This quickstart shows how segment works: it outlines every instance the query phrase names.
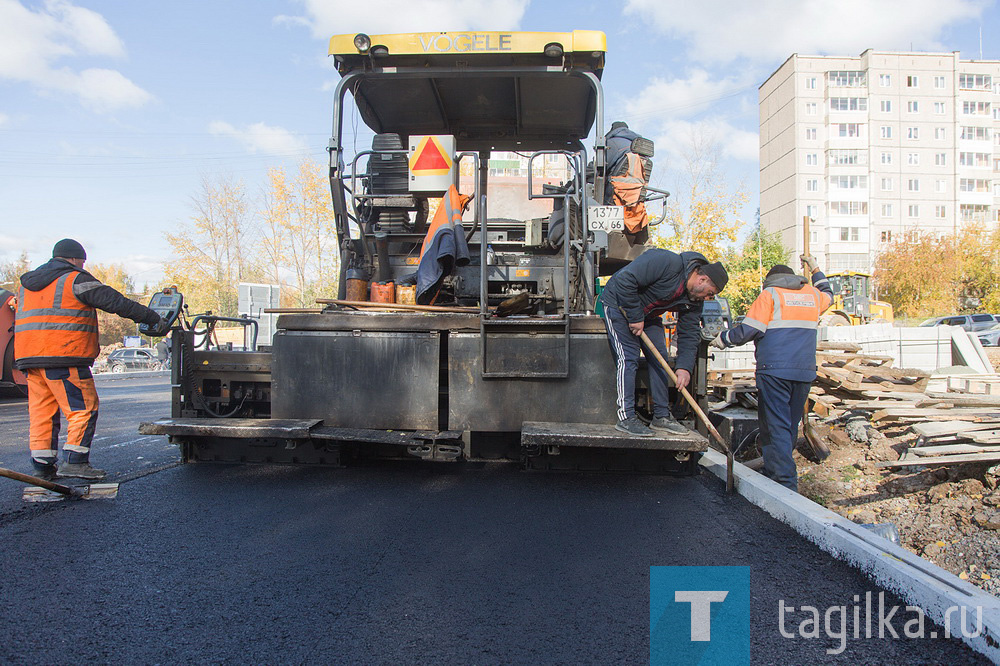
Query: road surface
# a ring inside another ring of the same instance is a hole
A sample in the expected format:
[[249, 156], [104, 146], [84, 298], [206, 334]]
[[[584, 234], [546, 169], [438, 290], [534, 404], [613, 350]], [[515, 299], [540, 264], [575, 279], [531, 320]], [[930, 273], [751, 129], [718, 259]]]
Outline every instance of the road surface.
[[[857, 571], [831, 558], [741, 498], [725, 497], [723, 485], [707, 474], [685, 479], [648, 476], [521, 473], [512, 465], [382, 464], [345, 469], [179, 464], [177, 450], [163, 438], [137, 435], [138, 422], [169, 414], [169, 388], [164, 377], [100, 383], [101, 413], [93, 460], [123, 483], [117, 501], [22, 505], [18, 483], [0, 478], [0, 593], [8, 606], [0, 617], [0, 663], [200, 663], [648, 663], [650, 565], [750, 565], [752, 599], [751, 644], [754, 663], [987, 663], [956, 640], [850, 640], [840, 656], [826, 654], [836, 639], [784, 639], [778, 631], [777, 602], [820, 607], [849, 604], [853, 596], [880, 590]], [[24, 402], [0, 403], [0, 462], [26, 472], [27, 411]]]

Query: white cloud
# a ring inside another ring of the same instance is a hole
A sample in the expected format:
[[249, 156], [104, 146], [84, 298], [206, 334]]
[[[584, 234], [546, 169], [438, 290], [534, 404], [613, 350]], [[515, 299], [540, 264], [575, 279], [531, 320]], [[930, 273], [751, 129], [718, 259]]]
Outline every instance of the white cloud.
[[687, 2], [683, 0], [626, 0], [625, 13], [651, 22], [666, 34], [689, 42], [692, 56], [706, 62], [728, 62], [738, 58], [760, 61], [783, 60], [793, 53], [855, 55], [869, 48], [881, 50], [907, 50], [912, 49], [946, 51], [939, 39], [945, 27], [979, 17], [987, 3], [983, 0], [822, 0], [762, 0], [750, 3], [740, 0], [703, 0], [699, 2]]
[[[662, 164], [669, 169], [671, 162], [683, 162], [685, 154], [696, 144], [717, 144], [721, 151], [721, 157], [744, 161], [757, 161], [759, 157], [759, 137], [758, 133], [740, 129], [721, 117], [713, 117], [693, 121], [681, 119], [671, 120], [663, 123], [653, 135], [657, 153], [656, 164]], [[659, 170], [662, 174], [662, 169], [654, 167], [654, 179]]]
[[695, 116], [710, 108], [722, 99], [737, 95], [750, 89], [756, 89], [756, 85], [749, 86], [734, 79], [712, 79], [710, 74], [702, 69], [695, 69], [688, 78], [667, 80], [659, 77], [654, 77], [639, 94], [631, 98], [626, 104], [626, 118], [638, 124], [662, 118], [682, 118]]
[[255, 123], [238, 128], [229, 123], [221, 121], [215, 121], [209, 124], [209, 132], [213, 134], [232, 138], [239, 142], [251, 153], [257, 153], [294, 156], [295, 154], [308, 152], [309, 146], [300, 138], [283, 128], [269, 126], [262, 122]]
[[353, 0], [299, 0], [304, 6], [305, 16], [277, 16], [275, 22], [309, 26], [314, 37], [327, 39], [336, 34], [364, 33], [379, 34], [403, 32], [473, 30], [506, 30], [519, 28], [529, 0], [383, 0], [379, 2], [357, 2]]
[[16, 0], [0, 0], [0, 78], [27, 83], [47, 92], [70, 93], [90, 108], [101, 111], [140, 106], [150, 101], [152, 96], [117, 71], [106, 69], [86, 69], [79, 71], [60, 63], [65, 59], [82, 56], [119, 58], [125, 55], [124, 45], [109, 24], [100, 14], [62, 0], [49, 0], [37, 11], [30, 10]]

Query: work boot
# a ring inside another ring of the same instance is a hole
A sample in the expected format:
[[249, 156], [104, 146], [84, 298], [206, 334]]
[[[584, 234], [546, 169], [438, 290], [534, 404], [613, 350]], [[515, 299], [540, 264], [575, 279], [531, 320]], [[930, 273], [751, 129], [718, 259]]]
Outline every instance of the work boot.
[[649, 427], [655, 431], [676, 434], [685, 434], [689, 432], [688, 429], [671, 416], [665, 417], [657, 417], [652, 420]]
[[650, 437], [654, 433], [641, 421], [634, 416], [627, 419], [618, 421], [615, 428], [620, 431], [636, 437]]
[[92, 467], [89, 463], [65, 463], [58, 468], [56, 476], [60, 478], [78, 478], [92, 480], [100, 480], [106, 478], [106, 471]]
[[56, 477], [57, 469], [55, 465], [41, 465], [35, 464], [33, 470], [33, 476], [42, 480], [51, 481]]

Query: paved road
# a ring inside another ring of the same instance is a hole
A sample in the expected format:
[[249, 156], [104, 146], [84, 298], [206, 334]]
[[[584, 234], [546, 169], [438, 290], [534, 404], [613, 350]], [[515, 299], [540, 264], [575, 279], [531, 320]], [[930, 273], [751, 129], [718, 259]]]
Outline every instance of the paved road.
[[[858, 572], [829, 557], [745, 501], [724, 496], [722, 485], [708, 475], [685, 479], [619, 475], [527, 474], [507, 465], [463, 467], [417, 463], [326, 469], [268, 466], [176, 465], [177, 451], [162, 438], [136, 435], [138, 420], [168, 413], [169, 390], [163, 378], [118, 381], [101, 385], [102, 411], [94, 460], [125, 481], [117, 501], [20, 505], [18, 484], [0, 478], [0, 593], [8, 606], [0, 618], [0, 662], [229, 663], [646, 663], [648, 659], [649, 565], [749, 565], [752, 569], [752, 649], [755, 663], [980, 663], [978, 656], [954, 640], [853, 640], [839, 658], [825, 653], [836, 641], [781, 638], [777, 626], [777, 602], [822, 607], [851, 603], [852, 595], [879, 590]], [[27, 471], [25, 405], [0, 401], [0, 461]]]

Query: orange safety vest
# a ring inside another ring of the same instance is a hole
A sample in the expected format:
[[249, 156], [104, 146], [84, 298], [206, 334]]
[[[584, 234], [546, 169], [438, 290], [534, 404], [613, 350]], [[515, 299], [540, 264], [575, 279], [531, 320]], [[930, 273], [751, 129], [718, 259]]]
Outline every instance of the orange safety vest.
[[74, 271], [63, 275], [40, 291], [20, 289], [14, 327], [14, 356], [17, 361], [28, 359], [43, 359], [55, 361], [64, 358], [68, 360], [67, 365], [78, 365], [84, 359], [94, 360], [100, 352], [96, 309], [80, 301], [73, 293], [73, 285], [80, 273]]
[[639, 202], [646, 184], [642, 162], [636, 153], [627, 153], [628, 167], [624, 174], [610, 177], [614, 192], [613, 203], [625, 207], [625, 225], [629, 232], [636, 233], [648, 225], [648, 216], [644, 203]]

